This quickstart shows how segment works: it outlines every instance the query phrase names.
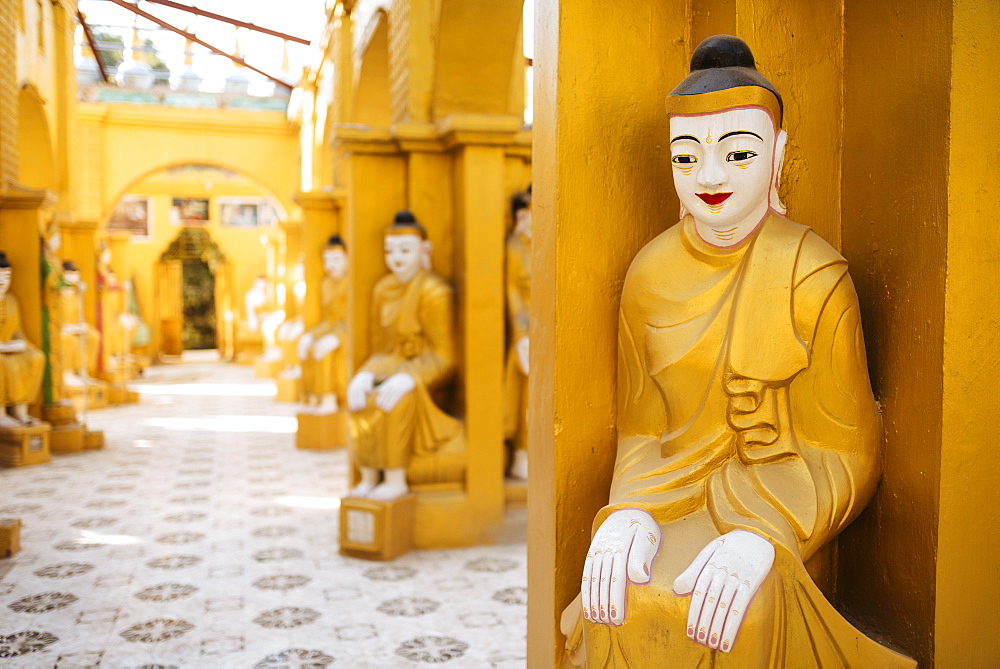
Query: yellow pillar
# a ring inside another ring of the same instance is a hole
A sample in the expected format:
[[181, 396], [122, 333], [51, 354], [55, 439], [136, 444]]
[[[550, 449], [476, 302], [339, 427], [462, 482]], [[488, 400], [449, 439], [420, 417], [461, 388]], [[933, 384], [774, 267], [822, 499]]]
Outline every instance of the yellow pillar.
[[302, 253], [302, 232], [303, 226], [301, 220], [284, 220], [279, 223], [281, 234], [279, 241], [279, 263], [283, 264], [284, 274], [281, 281], [285, 284], [286, 298], [284, 307], [288, 318], [300, 317], [294, 293], [295, 275], [295, 269]]
[[367, 358], [369, 339], [368, 323], [371, 294], [375, 284], [387, 271], [383, 255], [383, 237], [385, 229], [391, 224], [395, 212], [406, 207], [406, 158], [399, 154], [387, 131], [347, 127], [338, 130], [338, 147], [347, 154], [343, 157], [347, 185], [345, 219], [341, 232], [347, 245], [349, 261], [350, 298], [348, 316], [351, 348], [348, 352], [348, 375]]
[[62, 240], [62, 248], [60, 254], [63, 260], [72, 261], [76, 264], [80, 272], [81, 279], [86, 285], [86, 291], [84, 295], [84, 308], [86, 321], [96, 328], [96, 267], [97, 263], [96, 242], [96, 235], [99, 225], [96, 220], [88, 220], [72, 219], [61, 223], [60, 228]]
[[55, 204], [55, 195], [49, 191], [8, 186], [0, 195], [0, 249], [5, 252], [12, 268], [12, 281], [10, 291], [18, 299], [23, 333], [35, 346], [41, 346], [41, 318], [42, 304], [41, 271], [41, 246], [39, 232], [47, 210]]
[[[615, 383], [618, 299], [626, 270], [639, 247], [675, 221], [678, 207], [670, 178], [663, 97], [686, 73], [690, 54], [684, 40], [688, 20], [686, 3], [641, 0], [625, 3], [595, 3], [588, 0], [557, 0], [536, 4], [532, 293], [530, 405], [528, 420], [530, 445], [528, 575], [528, 653], [530, 666], [560, 666], [564, 641], [558, 629], [559, 615], [579, 591], [579, 580], [594, 515], [607, 501], [615, 455]], [[642, 30], [635, 30], [636, 17], [642, 16]]]
[[111, 254], [110, 266], [116, 277], [119, 283], [124, 284], [124, 282], [130, 278], [128, 260], [126, 253], [128, 244], [130, 240], [130, 233], [118, 231], [114, 231], [107, 234], [106, 240], [108, 248]]
[[307, 289], [304, 318], [307, 328], [319, 322], [321, 308], [319, 289], [323, 274], [321, 253], [329, 236], [337, 232], [339, 225], [339, 213], [342, 206], [343, 198], [330, 193], [320, 192], [298, 192], [293, 199], [303, 210], [301, 229], [301, 251], [304, 255], [305, 273]]
[[54, 63], [55, 101], [54, 145], [55, 155], [56, 183], [59, 198], [58, 209], [64, 212], [75, 211], [77, 190], [74, 170], [78, 135], [76, 131], [77, 86], [75, 73], [74, 58], [76, 0], [55, 0], [51, 2], [54, 41], [52, 55]]

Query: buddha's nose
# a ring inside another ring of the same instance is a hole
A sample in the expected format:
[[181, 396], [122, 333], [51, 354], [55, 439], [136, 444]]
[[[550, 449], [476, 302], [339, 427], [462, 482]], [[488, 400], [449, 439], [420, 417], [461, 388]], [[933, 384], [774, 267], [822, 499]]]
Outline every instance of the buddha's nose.
[[707, 189], [714, 189], [726, 183], [727, 179], [727, 174], [720, 161], [708, 152], [703, 161], [701, 169], [698, 171], [697, 178], [698, 184]]

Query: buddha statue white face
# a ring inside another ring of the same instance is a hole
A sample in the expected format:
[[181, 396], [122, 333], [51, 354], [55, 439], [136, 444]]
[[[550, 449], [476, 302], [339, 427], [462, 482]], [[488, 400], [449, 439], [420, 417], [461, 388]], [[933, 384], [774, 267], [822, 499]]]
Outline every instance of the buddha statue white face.
[[10, 267], [0, 268], [0, 299], [4, 298], [10, 287], [12, 276], [12, 271]]
[[385, 262], [388, 268], [400, 282], [407, 283], [422, 269], [426, 242], [417, 234], [389, 234], [385, 236], [384, 249]]
[[771, 189], [776, 178], [784, 148], [785, 132], [777, 133], [768, 113], [758, 108], [746, 108], [699, 115], [674, 115], [670, 117], [670, 143], [674, 182], [681, 203], [699, 225], [711, 228], [717, 235], [713, 241], [737, 243], [753, 230], [768, 212]]
[[79, 271], [71, 270], [64, 270], [63, 274], [63, 278], [64, 282], [70, 285], [75, 286], [79, 284], [80, 280], [80, 275]]
[[322, 253], [322, 260], [324, 271], [329, 278], [336, 280], [340, 280], [346, 275], [347, 269], [347, 257], [343, 248], [339, 247], [328, 247]]

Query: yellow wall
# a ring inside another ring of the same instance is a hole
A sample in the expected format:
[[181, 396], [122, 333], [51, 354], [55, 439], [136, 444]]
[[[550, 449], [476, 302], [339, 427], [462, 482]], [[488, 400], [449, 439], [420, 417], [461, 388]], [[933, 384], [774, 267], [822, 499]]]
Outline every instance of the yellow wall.
[[870, 507], [840, 537], [835, 603], [858, 625], [928, 666], [994, 666], [1000, 662], [1000, 640], [974, 631], [1000, 614], [993, 557], [1000, 551], [1000, 522], [989, 497], [1000, 482], [993, 445], [1000, 428], [991, 401], [997, 368], [998, 256], [988, 225], [996, 169], [982, 131], [1000, 119], [996, 79], [982, 74], [997, 55], [992, 34], [1000, 24], [996, 4], [981, 0], [934, 3], [873, 3], [857, 0], [835, 5], [798, 0], [690, 0], [681, 4], [637, 0], [626, 7], [575, 0], [539, 4], [536, 17], [535, 168], [533, 290], [532, 394], [541, 400], [529, 415], [533, 453], [529, 531], [529, 653], [533, 663], [547, 667], [561, 655], [558, 615], [576, 593], [594, 511], [606, 501], [614, 444], [615, 315], [622, 277], [637, 248], [678, 218], [667, 161], [663, 97], [686, 74], [689, 56], [701, 38], [723, 31], [747, 40], [762, 70], [783, 93], [790, 144], [781, 191], [792, 219], [811, 226], [847, 256], [861, 302], [871, 375], [885, 422], [885, 475]]
[[[132, 239], [125, 248], [126, 274], [118, 279], [134, 278], [143, 318], [153, 331], [152, 351], [158, 351], [159, 325], [156, 309], [158, 289], [156, 267], [160, 257], [184, 227], [169, 220], [173, 197], [210, 198], [209, 223], [204, 228], [218, 245], [230, 263], [231, 285], [235, 319], [244, 319], [243, 298], [256, 277], [267, 273], [267, 249], [260, 239], [264, 236], [272, 247], [272, 271], [276, 269], [277, 249], [283, 236], [278, 225], [250, 228], [229, 227], [220, 225], [220, 198], [234, 197], [251, 199], [264, 198], [267, 194], [255, 183], [244, 177], [215, 170], [205, 171], [199, 170], [188, 174], [167, 170], [154, 173], [137, 181], [128, 188], [128, 195], [152, 199], [151, 236], [148, 240]], [[218, 317], [222, 317], [221, 306], [216, 304]]]

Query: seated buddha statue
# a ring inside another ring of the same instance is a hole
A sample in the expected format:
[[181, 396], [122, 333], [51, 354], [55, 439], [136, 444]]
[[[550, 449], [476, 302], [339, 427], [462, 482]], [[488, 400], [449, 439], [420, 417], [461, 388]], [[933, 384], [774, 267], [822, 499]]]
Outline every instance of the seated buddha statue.
[[336, 413], [346, 391], [346, 361], [343, 344], [346, 332], [347, 300], [348, 294], [346, 246], [339, 235], [332, 235], [322, 253], [324, 276], [321, 286], [321, 319], [317, 324], [304, 333], [298, 341], [297, 351], [301, 369], [302, 388], [306, 410], [320, 414]]
[[510, 343], [507, 356], [504, 384], [505, 392], [505, 439], [513, 445], [513, 452], [509, 473], [512, 478], [527, 480], [528, 465], [526, 418], [527, 406], [527, 382], [529, 366], [530, 289], [531, 273], [530, 253], [531, 249], [531, 195], [529, 191], [516, 194], [512, 199], [512, 211], [515, 225], [506, 242], [506, 294]]
[[858, 301], [845, 259], [809, 228], [788, 219], [776, 191], [786, 140], [782, 125], [783, 103], [774, 85], [757, 71], [750, 49], [738, 38], [723, 35], [707, 39], [693, 53], [690, 74], [668, 95], [669, 143], [674, 184], [683, 207], [681, 220], [647, 244], [634, 259], [626, 276], [620, 303], [618, 375], [617, 454], [609, 501], [594, 520], [590, 550], [579, 558], [583, 567], [580, 598], [564, 612], [562, 623], [572, 661], [592, 667], [661, 667], [667, 659], [677, 667], [914, 667], [915, 663], [869, 639], [840, 616], [811, 579], [809, 570], [830, 554], [823, 550], [867, 505], [880, 477], [881, 422], [869, 381]]
[[371, 306], [369, 356], [348, 384], [347, 401], [350, 412], [353, 458], [360, 470], [360, 482], [349, 494], [379, 500], [395, 499], [408, 493], [407, 470], [411, 458], [436, 452], [461, 433], [461, 423], [438, 408], [432, 394], [453, 379], [456, 369], [453, 288], [427, 267], [430, 247], [425, 230], [409, 211], [400, 211], [384, 235], [384, 254], [389, 273], [378, 281], [373, 291]]
[[83, 385], [86, 378], [93, 378], [97, 370], [97, 361], [100, 336], [95, 328], [86, 322], [83, 316], [82, 296], [85, 288], [80, 278], [80, 272], [73, 261], [64, 261], [63, 265], [62, 280], [59, 286], [59, 313], [61, 325], [61, 346], [64, 380], [67, 385]]
[[44, 374], [45, 356], [40, 350], [26, 340], [21, 330], [21, 322], [18, 301], [9, 291], [12, 279], [12, 268], [4, 252], [0, 251], [0, 394], [3, 398], [4, 411], [0, 412], [0, 427], [16, 427], [35, 424], [39, 422], [28, 414], [28, 405], [38, 398]]

